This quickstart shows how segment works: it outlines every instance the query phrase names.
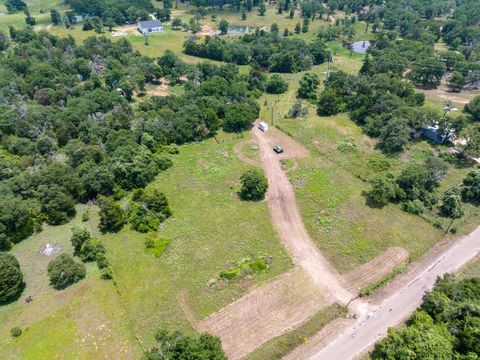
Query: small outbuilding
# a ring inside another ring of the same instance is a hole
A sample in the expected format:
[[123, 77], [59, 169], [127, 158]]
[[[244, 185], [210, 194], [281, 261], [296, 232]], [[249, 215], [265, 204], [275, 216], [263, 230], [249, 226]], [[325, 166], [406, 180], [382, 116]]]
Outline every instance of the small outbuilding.
[[163, 32], [163, 26], [160, 20], [152, 20], [148, 21], [140, 21], [138, 24], [138, 31], [145, 35], [147, 34], [154, 33]]

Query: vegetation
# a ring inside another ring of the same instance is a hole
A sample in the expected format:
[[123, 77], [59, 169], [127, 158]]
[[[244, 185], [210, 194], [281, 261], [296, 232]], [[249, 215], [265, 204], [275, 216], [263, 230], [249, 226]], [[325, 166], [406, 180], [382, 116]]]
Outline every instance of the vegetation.
[[203, 359], [222, 360], [226, 360], [227, 358], [222, 349], [220, 339], [209, 334], [205, 333], [201, 334], [198, 338], [189, 337], [179, 332], [169, 332], [165, 330], [159, 330], [155, 336], [158, 346], [145, 353], [141, 359], [145, 360], [172, 359], [189, 359], [198, 360]]
[[319, 311], [304, 323], [297, 328], [270, 340], [246, 356], [246, 360], [280, 359], [286, 355], [295, 348], [303, 344], [316, 334], [325, 326], [336, 318], [345, 316], [347, 312], [345, 308], [335, 304]]
[[248, 257], [236, 262], [230, 266], [228, 270], [222, 271], [219, 275], [219, 279], [228, 281], [241, 279], [249, 275], [255, 274], [263, 271], [267, 270], [272, 262], [272, 258], [268, 256], [259, 256], [252, 258]]
[[153, 255], [158, 258], [162, 255], [167, 248], [171, 241], [170, 239], [162, 238], [158, 238], [154, 235], [150, 235], [145, 241], [145, 252], [149, 254]]
[[86, 274], [86, 270], [84, 265], [75, 261], [69, 254], [63, 253], [58, 256], [54, 259], [48, 264], [48, 273], [50, 281], [54, 288], [59, 289], [63, 289], [79, 281], [84, 278]]
[[441, 358], [462, 358], [475, 357], [480, 351], [478, 341], [478, 326], [480, 319], [475, 309], [478, 303], [480, 295], [480, 282], [478, 278], [456, 280], [447, 274], [444, 278], [438, 279], [434, 289], [426, 296], [420, 309], [414, 313], [408, 322], [406, 327], [398, 329], [389, 329], [388, 337], [377, 344], [371, 356], [372, 359], [403, 359], [406, 355], [417, 358], [427, 358], [434, 354]]
[[0, 253], [0, 304], [8, 301], [15, 298], [22, 292], [23, 288], [23, 275], [21, 271], [20, 266], [17, 260], [13, 255], [6, 253]]
[[245, 200], [253, 200], [255, 201], [262, 200], [264, 197], [268, 187], [268, 183], [266, 179], [261, 170], [257, 169], [250, 169], [243, 174], [240, 180], [241, 180], [242, 186], [240, 192], [240, 197]]
[[375, 291], [383, 286], [389, 282], [398, 275], [402, 273], [405, 269], [406, 268], [405, 264], [401, 264], [401, 265], [397, 267], [391, 272], [389, 274], [378, 281], [361, 290], [359, 294], [360, 297], [363, 297], [372, 295]]

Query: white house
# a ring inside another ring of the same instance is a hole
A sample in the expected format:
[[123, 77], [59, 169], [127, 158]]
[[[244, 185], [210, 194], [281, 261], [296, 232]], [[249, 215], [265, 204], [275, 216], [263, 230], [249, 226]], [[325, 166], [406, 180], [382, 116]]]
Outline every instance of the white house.
[[258, 127], [259, 127], [260, 130], [264, 132], [268, 131], [268, 125], [264, 122], [260, 122]]
[[138, 29], [143, 35], [151, 33], [163, 32], [163, 27], [162, 23], [158, 20], [152, 20], [148, 21], [140, 21], [138, 24]]

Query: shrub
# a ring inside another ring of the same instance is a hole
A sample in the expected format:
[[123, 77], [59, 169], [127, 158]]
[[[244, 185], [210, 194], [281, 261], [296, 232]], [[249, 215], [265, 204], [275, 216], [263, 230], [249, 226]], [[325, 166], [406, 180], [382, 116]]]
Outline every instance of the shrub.
[[20, 294], [23, 288], [23, 275], [20, 269], [20, 266], [17, 260], [13, 255], [6, 253], [0, 253], [0, 303], [8, 301], [14, 298]]
[[145, 253], [147, 253], [153, 255], [158, 258], [159, 257], [164, 253], [171, 241], [170, 239], [162, 238], [158, 238], [157, 239], [155, 235], [150, 235], [145, 241]]
[[266, 92], [272, 94], [281, 94], [287, 91], [288, 89], [288, 83], [279, 75], [277, 74], [273, 74], [266, 83]]
[[90, 239], [86, 241], [85, 241], [82, 246], [80, 250], [80, 256], [82, 260], [82, 261], [87, 262], [96, 261], [98, 257], [100, 254], [104, 255], [105, 253], [105, 248], [103, 244], [100, 240], [96, 239]]
[[19, 337], [22, 333], [22, 329], [20, 327], [16, 326], [16, 327], [11, 328], [10, 333], [10, 335], [14, 338]]
[[113, 279], [113, 272], [110, 266], [106, 266], [108, 267], [103, 268], [101, 272], [101, 278], [104, 280], [108, 280]]
[[87, 229], [77, 226], [75, 226], [71, 228], [72, 233], [71, 240], [70, 240], [72, 245], [74, 249], [74, 255], [78, 256], [84, 243], [91, 238], [89, 231]]
[[166, 195], [156, 189], [152, 191], [146, 191], [140, 190], [136, 191], [132, 197], [132, 201], [129, 208], [129, 219], [132, 229], [143, 233], [151, 231], [156, 231], [158, 228], [160, 223], [164, 221], [173, 214], [169, 206]]
[[402, 204], [402, 208], [405, 212], [417, 215], [423, 213], [424, 209], [424, 205], [421, 200], [416, 199], [412, 201], [409, 201], [405, 202]]
[[47, 269], [50, 279], [50, 283], [57, 289], [62, 289], [67, 287], [77, 282], [82, 279], [86, 276], [86, 270], [85, 266], [81, 263], [76, 262], [70, 255], [65, 253], [61, 254], [50, 262]]
[[100, 220], [99, 227], [102, 232], [117, 232], [122, 229], [126, 221], [125, 213], [121, 207], [114, 201], [106, 197], [102, 196], [98, 200], [98, 204], [100, 208]]
[[266, 179], [261, 170], [257, 169], [249, 169], [242, 175], [241, 180], [242, 186], [240, 191], [240, 195], [243, 200], [262, 200], [264, 197], [268, 187], [268, 183]]
[[173, 166], [173, 162], [172, 159], [164, 155], [156, 155], [155, 157], [155, 161], [159, 170], [164, 171], [168, 169]]
[[98, 253], [96, 259], [97, 265], [99, 269], [103, 269], [109, 266], [109, 262], [108, 259], [104, 253]]

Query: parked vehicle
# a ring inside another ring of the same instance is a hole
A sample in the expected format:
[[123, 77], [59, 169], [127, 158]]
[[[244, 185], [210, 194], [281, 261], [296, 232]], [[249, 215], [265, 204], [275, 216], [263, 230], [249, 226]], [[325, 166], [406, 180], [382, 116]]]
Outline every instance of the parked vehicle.
[[267, 124], [264, 122], [260, 122], [258, 128], [262, 131], [264, 132], [268, 131], [268, 124]]
[[277, 154], [283, 153], [284, 149], [279, 145], [278, 144], [274, 146], [273, 149]]

